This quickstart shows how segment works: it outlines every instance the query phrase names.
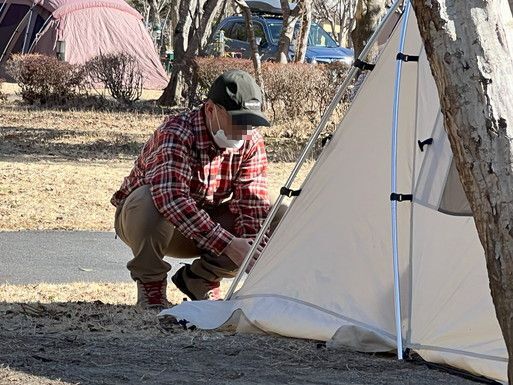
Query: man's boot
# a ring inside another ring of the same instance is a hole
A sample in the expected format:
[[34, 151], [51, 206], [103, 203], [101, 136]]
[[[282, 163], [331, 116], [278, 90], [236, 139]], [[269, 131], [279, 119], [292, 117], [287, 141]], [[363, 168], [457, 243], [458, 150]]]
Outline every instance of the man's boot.
[[146, 308], [151, 308], [160, 309], [170, 307], [170, 304], [167, 299], [167, 295], [166, 291], [167, 287], [167, 280], [165, 279], [161, 281], [148, 282], [144, 283], [140, 281], [136, 281], [137, 283], [137, 305]]
[[187, 295], [192, 300], [218, 300], [222, 299], [219, 287], [220, 287], [220, 282], [215, 282], [207, 281], [191, 271], [190, 265], [185, 265], [177, 271], [172, 277], [172, 281], [180, 291]]

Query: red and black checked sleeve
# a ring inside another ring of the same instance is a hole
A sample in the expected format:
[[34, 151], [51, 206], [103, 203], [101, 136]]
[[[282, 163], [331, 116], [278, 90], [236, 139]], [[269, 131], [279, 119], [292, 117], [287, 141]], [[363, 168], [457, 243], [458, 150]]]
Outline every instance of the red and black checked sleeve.
[[259, 231], [265, 219], [270, 207], [270, 202], [267, 179], [267, 160], [263, 138], [259, 135], [257, 140], [243, 161], [237, 177], [234, 183], [234, 196], [230, 203], [230, 210], [236, 214], [235, 228], [237, 236], [245, 238], [254, 238]]

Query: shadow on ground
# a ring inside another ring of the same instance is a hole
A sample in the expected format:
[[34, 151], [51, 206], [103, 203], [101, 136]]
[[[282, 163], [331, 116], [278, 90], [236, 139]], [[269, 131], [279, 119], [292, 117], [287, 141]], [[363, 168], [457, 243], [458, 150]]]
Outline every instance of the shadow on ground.
[[390, 356], [371, 355], [343, 350], [328, 350], [322, 343], [271, 336], [240, 334], [228, 332], [188, 331], [159, 322], [154, 311], [148, 311], [125, 305], [110, 305], [96, 301], [41, 304], [0, 303], [0, 380], [23, 383], [42, 384], [74, 383], [89, 384], [229, 384], [421, 384], [473, 384], [470, 380], [428, 368], [422, 365], [396, 361]]
[[54, 110], [65, 111], [104, 112], [117, 112], [136, 113], [159, 114], [175, 113], [178, 111], [183, 111], [187, 109], [183, 107], [158, 105], [156, 98], [161, 95], [157, 93], [154, 99], [150, 99], [138, 100], [131, 103], [125, 103], [119, 102], [108, 96], [102, 96], [101, 94], [79, 95], [75, 98], [71, 98], [63, 102], [50, 102], [43, 104], [37, 102], [30, 104], [22, 100], [20, 94], [12, 95], [8, 95], [10, 100], [8, 104], [13, 107], [17, 107], [37, 111], [50, 111]]
[[28, 128], [4, 127], [0, 132], [0, 159], [10, 160], [14, 156], [29, 155], [35, 157], [43, 156], [58, 160], [66, 160], [85, 159], [104, 160], [124, 158], [132, 158], [137, 156], [148, 135], [144, 134], [134, 137], [134, 135], [114, 134], [106, 138], [92, 138], [90, 132], [82, 132], [75, 130], [65, 130], [49, 128]]
[[[136, 158], [148, 137], [147, 133], [136, 135], [114, 133], [95, 138], [93, 134], [89, 131], [55, 129], [48, 127], [31, 128], [3, 127], [0, 131], [0, 160], [11, 160], [15, 157], [30, 156], [34, 160], [94, 160], [131, 159]], [[306, 143], [306, 139], [274, 138], [266, 138], [267, 153], [269, 161], [280, 161], [291, 162], [296, 161]], [[308, 159], [315, 159], [322, 151], [320, 140], [314, 146], [312, 155]]]

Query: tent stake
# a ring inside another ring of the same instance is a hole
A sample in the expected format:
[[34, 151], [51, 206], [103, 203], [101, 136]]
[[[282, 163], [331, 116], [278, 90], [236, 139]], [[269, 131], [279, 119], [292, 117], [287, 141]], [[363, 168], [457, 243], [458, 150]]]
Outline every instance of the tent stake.
[[[318, 126], [303, 149], [284, 187], [290, 189], [305, 160], [306, 160], [319, 136], [325, 128], [332, 114], [344, 95], [347, 89], [360, 69], [352, 66], [345, 80], [338, 88], [334, 97], [325, 111]], [[253, 244], [243, 262], [226, 295], [224, 300], [230, 300], [232, 297], [241, 279], [257, 249], [258, 245], [261, 243], [270, 224], [276, 215], [278, 209], [283, 201], [284, 196], [280, 195], [265, 220]], [[396, 0], [393, 4], [380, 24], [369, 39], [366, 45], [358, 57], [359, 60], [364, 60], [383, 29], [394, 14], [403, 0]]]

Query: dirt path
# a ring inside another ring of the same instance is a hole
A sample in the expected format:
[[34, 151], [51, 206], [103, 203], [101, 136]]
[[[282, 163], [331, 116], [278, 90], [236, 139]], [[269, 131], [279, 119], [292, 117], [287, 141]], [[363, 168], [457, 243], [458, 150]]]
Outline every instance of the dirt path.
[[470, 384], [474, 382], [417, 364], [397, 361], [390, 356], [371, 355], [342, 350], [329, 350], [318, 342], [257, 335], [235, 335], [225, 332], [185, 331], [181, 329], [164, 327], [158, 322], [154, 312], [147, 312], [125, 305], [110, 305], [99, 303], [56, 303], [32, 308], [20, 303], [0, 303], [0, 384], [217, 384], [456, 384]]

